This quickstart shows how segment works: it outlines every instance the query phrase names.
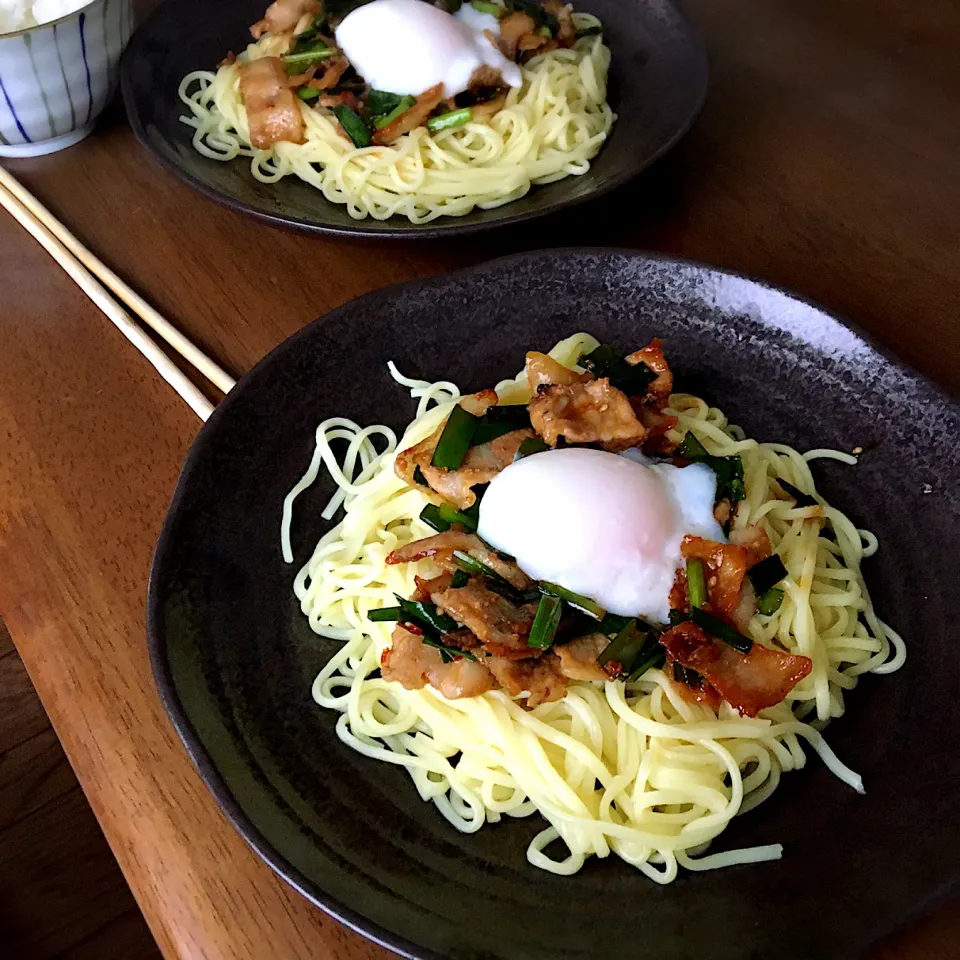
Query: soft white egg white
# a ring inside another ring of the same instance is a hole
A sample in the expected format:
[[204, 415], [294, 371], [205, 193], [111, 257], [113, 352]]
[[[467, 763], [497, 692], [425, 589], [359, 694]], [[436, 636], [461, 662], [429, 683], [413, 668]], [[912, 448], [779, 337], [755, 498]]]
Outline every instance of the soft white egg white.
[[717, 476], [705, 465], [694, 464], [681, 468], [666, 463], [654, 463], [593, 449], [575, 448], [542, 452], [513, 463], [493, 479], [481, 502], [478, 534], [492, 546], [515, 557], [522, 570], [535, 579], [550, 581], [593, 599], [610, 612], [665, 623], [669, 615], [668, 594], [681, 563], [680, 542], [686, 534], [724, 541], [723, 532], [713, 515]]
[[485, 29], [498, 35], [499, 23], [493, 15], [481, 13], [466, 3], [456, 17], [420, 0], [373, 0], [348, 14], [336, 30], [336, 41], [358, 74], [375, 89], [402, 95], [418, 95], [440, 83], [444, 86], [445, 96], [450, 97], [465, 91], [475, 70], [484, 65], [497, 69], [508, 86], [521, 86], [521, 69], [502, 55], [484, 34]]

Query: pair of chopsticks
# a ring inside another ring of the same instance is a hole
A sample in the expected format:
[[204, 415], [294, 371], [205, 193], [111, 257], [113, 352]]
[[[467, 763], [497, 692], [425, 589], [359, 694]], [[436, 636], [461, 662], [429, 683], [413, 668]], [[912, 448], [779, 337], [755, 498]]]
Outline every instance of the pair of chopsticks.
[[213, 410], [213, 405], [207, 398], [133, 318], [138, 318], [209, 381], [225, 393], [235, 385], [235, 380], [182, 334], [111, 270], [78, 241], [47, 209], [8, 172], [0, 166], [0, 203], [44, 248], [80, 288], [186, 402], [204, 422]]

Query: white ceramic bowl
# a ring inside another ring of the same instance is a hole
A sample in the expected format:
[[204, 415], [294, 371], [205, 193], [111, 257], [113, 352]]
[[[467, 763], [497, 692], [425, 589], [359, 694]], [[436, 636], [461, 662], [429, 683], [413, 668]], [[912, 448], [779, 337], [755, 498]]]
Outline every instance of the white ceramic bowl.
[[0, 156], [34, 156], [55, 152], [81, 140], [90, 133], [97, 118], [107, 105], [115, 89], [120, 57], [133, 29], [132, 0], [93, 0], [80, 10], [47, 24], [0, 35]]

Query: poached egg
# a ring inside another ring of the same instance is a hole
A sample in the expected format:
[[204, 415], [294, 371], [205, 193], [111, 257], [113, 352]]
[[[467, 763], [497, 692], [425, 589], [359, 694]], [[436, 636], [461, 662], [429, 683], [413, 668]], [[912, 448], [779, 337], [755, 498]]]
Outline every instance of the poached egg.
[[521, 86], [522, 76], [519, 66], [507, 59], [484, 35], [485, 29], [499, 36], [499, 21], [493, 15], [480, 12], [467, 3], [454, 16], [420, 0], [374, 0], [348, 13], [336, 30], [337, 43], [359, 75], [374, 89], [401, 95], [418, 95], [442, 82], [446, 98], [466, 91], [472, 75], [478, 67], [489, 66], [499, 71], [505, 83], [512, 87]]
[[494, 478], [480, 503], [479, 535], [495, 548], [511, 555], [530, 577], [555, 583], [591, 598], [612, 613], [666, 623], [669, 617], [669, 592], [677, 571], [683, 564], [679, 545], [686, 534], [722, 541], [726, 539], [713, 515], [717, 475], [705, 465], [693, 464], [682, 468], [633, 455], [625, 456], [593, 449], [569, 448], [535, 454], [510, 465]]

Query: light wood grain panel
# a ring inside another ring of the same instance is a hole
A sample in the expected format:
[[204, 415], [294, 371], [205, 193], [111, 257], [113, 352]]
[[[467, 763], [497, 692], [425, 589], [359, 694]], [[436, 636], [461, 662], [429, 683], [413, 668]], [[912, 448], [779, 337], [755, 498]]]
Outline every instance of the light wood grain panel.
[[[107, 339], [96, 355], [79, 352], [61, 379], [53, 367], [34, 371], [38, 380], [49, 375], [45, 388], [74, 396], [98, 390], [98, 417], [84, 423], [85, 408], [63, 411], [70, 427], [84, 434], [85, 442], [51, 451], [18, 440], [7, 457], [5, 522], [0, 530], [0, 559], [29, 539], [33, 563], [12, 567], [0, 587], [0, 600], [20, 650], [29, 658], [42, 698], [120, 863], [163, 951], [169, 956], [260, 960], [267, 940], [275, 957], [308, 957], [350, 947], [350, 956], [365, 960], [384, 954], [306, 904], [257, 859], [223, 818], [194, 771], [163, 714], [152, 683], [145, 645], [144, 590], [153, 543], [191, 433], [199, 426], [119, 347], [115, 356]], [[39, 436], [57, 421], [42, 405], [20, 403], [14, 410], [0, 401], [0, 431], [12, 436], [15, 423]], [[98, 318], [79, 309], [73, 314], [74, 336], [96, 338]], [[165, 406], [181, 437], [167, 435], [174, 450], [164, 447], [162, 418], [155, 417], [152, 405]], [[89, 486], [57, 483], [57, 477], [82, 473], [96, 479]], [[102, 377], [105, 362], [116, 375]], [[131, 416], [147, 394], [139, 415]]]

